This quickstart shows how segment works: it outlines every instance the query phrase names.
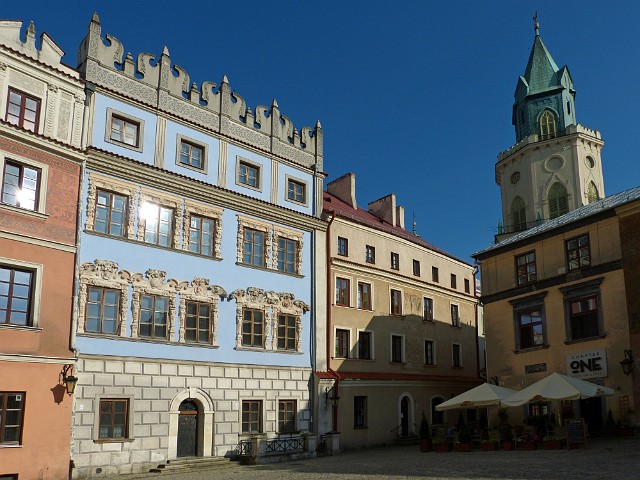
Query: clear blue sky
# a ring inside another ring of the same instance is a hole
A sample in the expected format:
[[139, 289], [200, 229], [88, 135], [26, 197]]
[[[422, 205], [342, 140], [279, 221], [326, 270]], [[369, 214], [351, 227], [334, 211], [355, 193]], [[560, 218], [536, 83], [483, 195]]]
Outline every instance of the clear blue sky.
[[320, 120], [324, 130], [325, 169], [331, 181], [349, 170], [356, 173], [358, 202], [362, 206], [389, 193], [396, 193], [399, 204], [405, 206], [408, 229], [414, 213], [420, 236], [462, 259], [491, 244], [500, 215], [500, 196], [493, 174], [497, 154], [516, 141], [510, 115], [517, 78], [523, 73], [534, 38], [532, 15], [538, 9], [542, 38], [559, 67], [568, 64], [577, 91], [576, 110], [579, 123], [602, 132], [605, 143], [603, 158], [606, 195], [640, 185], [638, 114], [640, 109], [640, 1], [469, 1], [449, 2], [423, 1], [294, 1], [268, 0], [215, 2], [135, 1], [121, 3], [106, 1], [36, 1], [4, 2], [0, 18], [34, 20], [38, 36], [44, 30], [66, 51], [65, 63], [76, 67], [76, 50], [86, 32], [93, 10], [99, 13], [103, 31], [117, 37], [134, 56], [143, 51], [159, 55], [166, 44], [173, 62], [183, 67], [198, 84], [208, 80], [218, 83], [226, 73], [232, 86], [253, 109], [277, 98], [282, 113], [290, 117], [297, 129]]

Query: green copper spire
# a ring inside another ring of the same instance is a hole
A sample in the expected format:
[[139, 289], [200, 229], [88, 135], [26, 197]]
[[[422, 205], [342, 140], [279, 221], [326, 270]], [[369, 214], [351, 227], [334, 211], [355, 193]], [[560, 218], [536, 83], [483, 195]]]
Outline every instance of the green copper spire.
[[[546, 138], [564, 134], [566, 126], [576, 124], [574, 102], [575, 93], [571, 76], [567, 67], [558, 68], [550, 53], [544, 44], [540, 36], [540, 26], [537, 20], [537, 11], [534, 20], [535, 38], [524, 75], [519, 78], [515, 93], [515, 101], [513, 111], [513, 123], [516, 128], [516, 142], [534, 133]], [[545, 124], [541, 128], [541, 121]], [[543, 117], [544, 112], [549, 112]]]

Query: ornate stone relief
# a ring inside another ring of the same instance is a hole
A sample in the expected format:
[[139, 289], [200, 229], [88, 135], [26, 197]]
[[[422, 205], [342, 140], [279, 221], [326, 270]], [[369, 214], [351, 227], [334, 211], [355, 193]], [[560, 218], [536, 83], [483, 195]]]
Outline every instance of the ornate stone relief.
[[296, 275], [302, 275], [303, 245], [303, 232], [286, 229], [280, 226], [274, 225], [273, 230], [273, 235], [274, 239], [273, 242], [274, 248], [273, 261], [273, 265], [277, 270], [278, 238], [284, 238], [295, 241], [297, 244], [296, 252], [295, 271]]
[[128, 288], [133, 276], [126, 270], [119, 271], [118, 263], [112, 261], [96, 259], [94, 262], [83, 263], [80, 267], [80, 282], [79, 309], [77, 333], [85, 333], [86, 317], [87, 291], [89, 286], [93, 286], [120, 290], [119, 307], [118, 311], [119, 317], [119, 322], [115, 333], [120, 336], [126, 336], [126, 312]]
[[272, 244], [273, 238], [271, 233], [272, 227], [271, 225], [252, 218], [243, 216], [238, 214], [237, 253], [237, 262], [240, 264], [244, 263], [243, 256], [244, 234], [245, 229], [251, 229], [264, 232], [265, 236], [265, 244], [264, 248], [265, 262], [265, 267], [269, 269], [273, 269], [272, 252]]
[[134, 226], [135, 216], [135, 199], [137, 190], [135, 186], [127, 184], [113, 178], [102, 176], [90, 171], [89, 178], [89, 185], [87, 201], [87, 215], [86, 219], [85, 230], [90, 231], [94, 231], [97, 197], [97, 190], [102, 189], [126, 196], [128, 198], [127, 211], [127, 218], [125, 228], [125, 238], [132, 240], [136, 239]]
[[248, 348], [242, 346], [242, 327], [244, 308], [260, 310], [264, 312], [264, 350], [277, 350], [277, 329], [278, 315], [282, 313], [296, 316], [296, 352], [301, 352], [302, 321], [300, 316], [308, 311], [309, 307], [303, 301], [295, 300], [294, 294], [281, 292], [267, 291], [254, 287], [249, 287], [245, 290], [241, 289], [234, 290], [227, 299], [235, 299], [237, 304], [236, 313], [236, 348]]
[[132, 300], [132, 325], [131, 338], [139, 338], [139, 330], [141, 299], [143, 295], [154, 295], [168, 298], [169, 302], [169, 307], [167, 323], [167, 339], [171, 341], [175, 338], [175, 326], [174, 322], [176, 310], [176, 298], [175, 293], [179, 284], [178, 281], [171, 279], [165, 282], [166, 272], [158, 269], [149, 269], [143, 274], [137, 273], [132, 276], [133, 291]]
[[184, 223], [183, 230], [183, 238], [182, 247], [184, 251], [189, 251], [189, 239], [191, 223], [191, 216], [196, 215], [206, 217], [214, 220], [213, 253], [213, 258], [221, 259], [222, 223], [222, 218], [223, 210], [221, 209], [202, 205], [187, 201], [185, 205]]
[[173, 209], [172, 242], [171, 248], [180, 248], [180, 228], [183, 223], [183, 201], [179, 198], [144, 189], [141, 190], [140, 199], [138, 210], [138, 223], [137, 240], [143, 242], [145, 238], [146, 221], [140, 214], [146, 202]]
[[186, 282], [182, 282], [177, 285], [177, 290], [180, 296], [179, 319], [179, 343], [185, 343], [185, 330], [187, 309], [186, 302], [189, 301], [211, 304], [211, 329], [210, 333], [211, 337], [211, 343], [214, 347], [218, 345], [218, 339], [217, 335], [218, 329], [218, 300], [226, 298], [227, 294], [223, 288], [217, 285], [209, 286], [209, 280], [201, 277], [197, 277], [192, 280], [191, 285]]

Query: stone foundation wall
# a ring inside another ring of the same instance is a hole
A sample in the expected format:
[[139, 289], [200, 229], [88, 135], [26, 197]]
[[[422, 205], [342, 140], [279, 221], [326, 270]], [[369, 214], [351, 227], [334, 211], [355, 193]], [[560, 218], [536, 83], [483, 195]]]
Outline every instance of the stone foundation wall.
[[[302, 432], [309, 431], [311, 419], [309, 396], [311, 368], [299, 368], [184, 362], [162, 360], [88, 356], [81, 356], [78, 363], [78, 384], [75, 395], [72, 458], [75, 464], [73, 477], [79, 479], [148, 471], [150, 467], [176, 457], [178, 405], [186, 398], [195, 398], [200, 405], [198, 436], [200, 456], [224, 456], [234, 449], [241, 437], [241, 403], [243, 399], [261, 400], [263, 405], [263, 432], [268, 437], [276, 436], [278, 416], [278, 399], [295, 399], [297, 403], [297, 428]], [[128, 399], [130, 412], [128, 438], [120, 441], [98, 439], [99, 418], [96, 414], [101, 399]]]

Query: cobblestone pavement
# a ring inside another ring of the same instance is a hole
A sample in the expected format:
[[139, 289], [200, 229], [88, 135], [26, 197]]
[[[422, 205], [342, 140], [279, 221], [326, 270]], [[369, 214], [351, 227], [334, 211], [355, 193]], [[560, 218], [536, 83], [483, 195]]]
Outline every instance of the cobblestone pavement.
[[237, 479], [248, 480], [275, 479], [279, 480], [298, 479], [337, 479], [344, 480], [367, 479], [403, 479], [462, 480], [507, 479], [511, 480], [532, 479], [566, 480], [573, 479], [640, 479], [640, 438], [624, 439], [595, 439], [588, 448], [566, 450], [506, 451], [486, 452], [476, 451], [469, 453], [456, 452], [448, 453], [420, 453], [418, 446], [377, 448], [346, 453], [337, 456], [275, 464], [248, 466], [226, 471], [197, 471], [179, 474], [155, 474], [137, 478], [152, 478], [166, 480], [222, 480]]

